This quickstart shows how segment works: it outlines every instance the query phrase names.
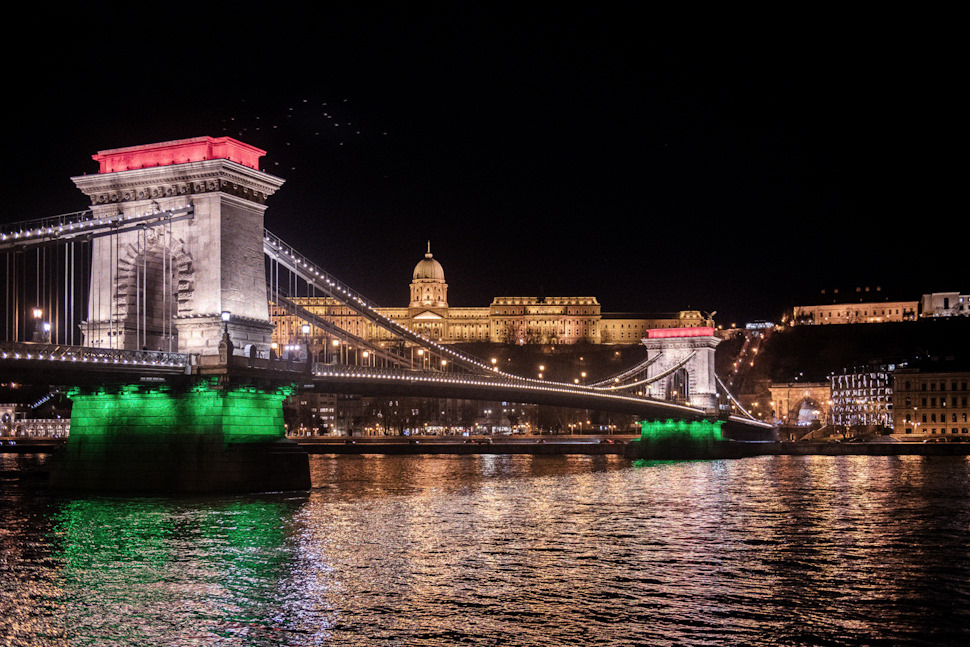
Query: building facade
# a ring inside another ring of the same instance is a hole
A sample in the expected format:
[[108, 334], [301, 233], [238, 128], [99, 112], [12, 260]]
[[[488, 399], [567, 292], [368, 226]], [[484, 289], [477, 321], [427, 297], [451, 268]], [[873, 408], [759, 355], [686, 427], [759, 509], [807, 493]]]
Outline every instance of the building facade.
[[961, 294], [957, 292], [940, 292], [936, 293], [924, 294], [921, 300], [921, 316], [929, 317], [970, 316], [970, 295]]
[[970, 295], [953, 292], [940, 292], [924, 294], [918, 301], [888, 299], [882, 289], [858, 288], [849, 291], [831, 290], [822, 290], [813, 305], [794, 306], [792, 314], [792, 325], [815, 325], [872, 323], [914, 321], [919, 317], [937, 317], [970, 316]]
[[951, 370], [937, 366], [925, 368], [911, 367], [897, 368], [893, 376], [893, 397], [894, 435], [902, 440], [970, 440], [970, 371], [964, 367]]
[[860, 288], [852, 290], [822, 290], [814, 304], [793, 307], [792, 320], [793, 325], [824, 325], [915, 321], [918, 315], [919, 302], [906, 300], [890, 300], [881, 288]]
[[894, 367], [871, 367], [831, 376], [831, 412], [833, 424], [844, 428], [861, 427], [893, 427], [893, 406], [892, 371]]
[[284, 402], [284, 414], [287, 435], [293, 437], [316, 436], [330, 435], [335, 432], [337, 409], [337, 394], [321, 393], [313, 391], [302, 391], [289, 396]]
[[[714, 326], [711, 318], [693, 310], [667, 315], [612, 314], [603, 312], [597, 298], [590, 296], [547, 297], [510, 296], [495, 297], [490, 305], [483, 307], [453, 307], [448, 304], [447, 294], [448, 286], [442, 266], [432, 255], [429, 244], [428, 251], [415, 267], [410, 282], [410, 303], [405, 307], [379, 308], [381, 314], [409, 329], [439, 343], [572, 344], [583, 342], [598, 344], [639, 344], [650, 329], [707, 327]], [[392, 333], [372, 324], [348, 307], [329, 297], [292, 297], [291, 301], [352, 334], [372, 342], [393, 341]], [[274, 333], [273, 340], [279, 348], [303, 342], [302, 321], [278, 308], [273, 308]], [[327, 354], [328, 341], [323, 330], [311, 329], [309, 345]]]
[[846, 304], [835, 304], [808, 306], [795, 306], [794, 311], [794, 322], [803, 325], [817, 325], [914, 321], [916, 317], [918, 302], [914, 301], [899, 301], [895, 302], [865, 302]]

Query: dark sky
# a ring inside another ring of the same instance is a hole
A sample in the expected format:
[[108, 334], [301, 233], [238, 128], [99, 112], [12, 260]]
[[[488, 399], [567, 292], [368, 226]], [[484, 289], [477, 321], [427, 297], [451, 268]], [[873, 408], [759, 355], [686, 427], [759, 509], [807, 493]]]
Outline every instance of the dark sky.
[[615, 7], [524, 9], [515, 5], [455, 3], [432, 9], [399, 5], [319, 10], [305, 14], [231, 11], [95, 15], [88, 6], [35, 25], [46, 37], [6, 52], [9, 104], [5, 223], [80, 210], [88, 205], [69, 177], [97, 171], [91, 155], [100, 150], [205, 135], [229, 135], [267, 150], [262, 169], [287, 180], [267, 208], [266, 226], [318, 261], [320, 265], [381, 305], [406, 305], [411, 271], [428, 244], [445, 269], [451, 305], [485, 306], [497, 295], [593, 295], [607, 312], [668, 312], [688, 308], [714, 311], [723, 325], [771, 317], [822, 288], [874, 285], [911, 300], [928, 291], [967, 290], [965, 205], [957, 201], [956, 164], [944, 156], [963, 153], [963, 126], [955, 115], [964, 75], [946, 16], [871, 17], [774, 15], [673, 17]]

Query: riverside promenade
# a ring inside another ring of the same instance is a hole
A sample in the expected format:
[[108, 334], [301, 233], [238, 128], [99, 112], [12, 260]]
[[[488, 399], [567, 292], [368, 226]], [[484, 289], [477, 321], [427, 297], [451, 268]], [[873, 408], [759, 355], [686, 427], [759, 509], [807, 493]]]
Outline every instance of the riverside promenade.
[[[409, 436], [311, 437], [291, 438], [290, 440], [311, 454], [590, 454], [594, 455], [609, 454], [622, 455], [630, 442], [640, 436], [632, 435], [587, 435], [499, 436]], [[64, 444], [65, 439], [41, 438], [5, 438], [0, 441], [0, 453], [52, 453]]]
[[[540, 436], [458, 436], [318, 437], [290, 439], [310, 454], [522, 454], [545, 455], [615, 455], [633, 458], [644, 457], [635, 452], [639, 435], [544, 435]], [[734, 450], [719, 457], [738, 458], [758, 455], [823, 456], [869, 455], [874, 456], [970, 456], [970, 442], [791, 442], [730, 442]], [[44, 438], [4, 438], [0, 439], [0, 453], [52, 453], [64, 444], [64, 439]]]

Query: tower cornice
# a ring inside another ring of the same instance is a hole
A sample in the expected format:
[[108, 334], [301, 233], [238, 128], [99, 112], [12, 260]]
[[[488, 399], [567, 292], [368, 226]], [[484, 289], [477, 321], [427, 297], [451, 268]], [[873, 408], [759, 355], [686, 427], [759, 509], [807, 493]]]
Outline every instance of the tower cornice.
[[219, 192], [236, 196], [261, 205], [282, 186], [284, 180], [260, 171], [226, 159], [215, 159], [202, 161], [147, 168], [79, 176], [72, 178], [75, 184], [91, 201], [93, 206], [156, 199], [160, 199]]

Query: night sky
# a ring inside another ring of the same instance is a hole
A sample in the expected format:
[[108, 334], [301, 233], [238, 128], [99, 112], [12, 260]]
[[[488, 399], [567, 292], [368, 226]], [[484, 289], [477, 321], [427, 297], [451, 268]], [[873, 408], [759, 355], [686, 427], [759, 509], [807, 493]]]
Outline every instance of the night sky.
[[69, 177], [97, 171], [91, 155], [100, 150], [206, 135], [228, 135], [264, 149], [263, 170], [287, 180], [268, 204], [266, 226], [381, 306], [406, 305], [410, 275], [428, 245], [444, 267], [452, 306], [486, 306], [494, 296], [596, 296], [606, 312], [663, 313], [689, 308], [715, 312], [720, 325], [777, 318], [785, 308], [812, 298], [821, 288], [875, 286], [907, 300], [929, 291], [966, 290], [967, 209], [957, 194], [955, 154], [963, 154], [964, 126], [955, 116], [964, 76], [946, 16], [871, 17], [766, 15], [721, 17], [665, 16], [614, 7], [542, 10], [490, 3], [417, 9], [402, 2], [393, 9], [323, 9], [312, 16], [221, 11], [140, 17], [121, 13], [91, 17], [88, 6], [23, 26], [46, 34], [5, 53], [9, 135], [4, 183], [8, 223], [80, 210], [88, 205]]

